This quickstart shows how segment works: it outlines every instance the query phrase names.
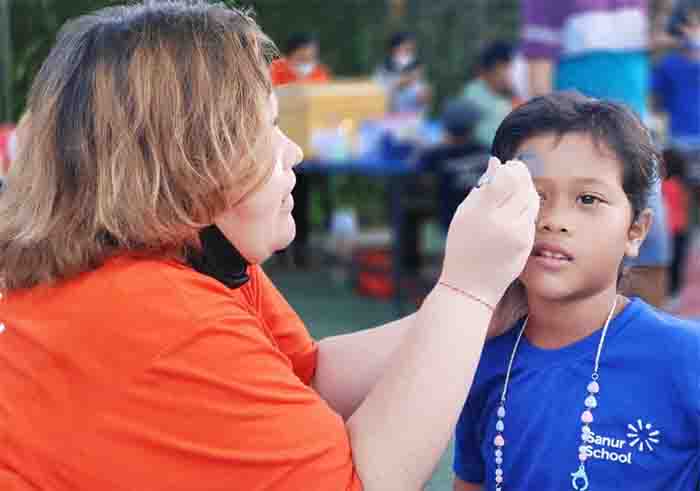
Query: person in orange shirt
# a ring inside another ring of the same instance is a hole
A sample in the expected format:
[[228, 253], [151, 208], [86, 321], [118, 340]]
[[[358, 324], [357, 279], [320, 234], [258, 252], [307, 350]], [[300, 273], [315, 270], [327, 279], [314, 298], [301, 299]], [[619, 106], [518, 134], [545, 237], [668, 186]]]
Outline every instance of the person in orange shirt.
[[483, 185], [462, 204], [450, 229], [441, 281], [415, 314], [378, 328], [316, 342], [259, 265], [293, 239], [293, 167], [301, 161], [301, 151], [276, 125], [278, 111], [265, 58], [272, 44], [251, 18], [240, 11], [202, 0], [146, 1], [104, 10], [68, 23], [34, 81], [19, 144], [22, 163], [0, 197], [0, 487], [4, 491], [232, 491], [366, 491], [422, 488], [447, 444], [470, 385], [487, 334], [512, 321], [521, 305], [513, 296], [495, 307], [524, 266], [531, 249], [539, 200], [525, 165], [492, 161]]
[[331, 78], [329, 69], [319, 62], [319, 49], [316, 37], [308, 33], [297, 33], [288, 40], [284, 57], [273, 61], [271, 65], [271, 78], [274, 86], [280, 86], [295, 83], [319, 83], [328, 82]]

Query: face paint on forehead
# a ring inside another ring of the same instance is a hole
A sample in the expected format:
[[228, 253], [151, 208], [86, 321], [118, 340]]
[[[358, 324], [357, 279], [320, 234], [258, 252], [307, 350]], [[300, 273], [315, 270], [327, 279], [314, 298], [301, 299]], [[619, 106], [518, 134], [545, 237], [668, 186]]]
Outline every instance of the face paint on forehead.
[[528, 150], [519, 153], [515, 156], [515, 160], [522, 161], [526, 166], [530, 172], [532, 178], [538, 178], [543, 174], [544, 170], [544, 164], [541, 158], [534, 151]]
[[[544, 164], [541, 158], [533, 150], [527, 150], [516, 154], [513, 160], [520, 161], [526, 165], [533, 179], [543, 176], [544, 170]], [[487, 172], [485, 172], [479, 180], [477, 187], [480, 187], [488, 181]], [[501, 162], [502, 166], [507, 162]], [[493, 159], [493, 156], [489, 157]]]

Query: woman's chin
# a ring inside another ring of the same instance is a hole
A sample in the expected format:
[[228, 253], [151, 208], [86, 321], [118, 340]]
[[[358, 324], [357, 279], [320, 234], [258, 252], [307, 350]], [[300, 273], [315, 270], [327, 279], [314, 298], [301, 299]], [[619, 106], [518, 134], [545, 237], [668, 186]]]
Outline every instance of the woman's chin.
[[294, 220], [290, 216], [288, 221], [280, 226], [278, 240], [276, 246], [277, 251], [285, 249], [293, 242], [296, 236], [296, 228]]

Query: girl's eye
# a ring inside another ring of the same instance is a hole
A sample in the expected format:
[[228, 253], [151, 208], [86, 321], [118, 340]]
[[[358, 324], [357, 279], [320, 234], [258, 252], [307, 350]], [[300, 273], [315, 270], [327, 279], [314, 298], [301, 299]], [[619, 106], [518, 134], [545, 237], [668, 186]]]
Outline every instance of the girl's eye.
[[593, 195], [588, 194], [584, 194], [584, 195], [579, 196], [578, 200], [584, 205], [595, 205], [603, 201], [599, 198]]

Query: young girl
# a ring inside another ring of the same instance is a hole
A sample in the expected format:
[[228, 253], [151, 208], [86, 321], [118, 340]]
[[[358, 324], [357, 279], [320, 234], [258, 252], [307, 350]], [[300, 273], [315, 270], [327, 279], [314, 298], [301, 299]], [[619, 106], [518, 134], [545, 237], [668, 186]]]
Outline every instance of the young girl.
[[535, 245], [521, 279], [526, 289], [530, 314], [507, 333], [486, 344], [477, 373], [456, 430], [455, 490], [475, 490], [600, 491], [630, 489], [649, 491], [697, 490], [700, 479], [700, 331], [692, 324], [661, 313], [638, 299], [627, 299], [616, 292], [623, 259], [636, 256], [652, 221], [651, 213], [646, 208], [647, 196], [657, 178], [656, 165], [658, 158], [646, 131], [633, 114], [621, 106], [562, 92], [533, 100], [512, 112], [501, 125], [494, 140], [493, 153], [503, 161], [528, 154], [541, 201]]

